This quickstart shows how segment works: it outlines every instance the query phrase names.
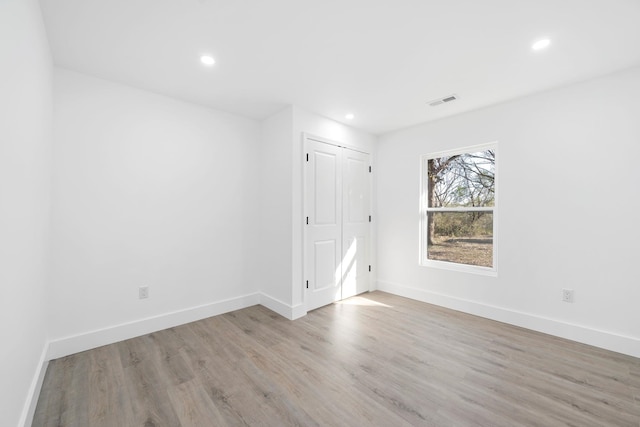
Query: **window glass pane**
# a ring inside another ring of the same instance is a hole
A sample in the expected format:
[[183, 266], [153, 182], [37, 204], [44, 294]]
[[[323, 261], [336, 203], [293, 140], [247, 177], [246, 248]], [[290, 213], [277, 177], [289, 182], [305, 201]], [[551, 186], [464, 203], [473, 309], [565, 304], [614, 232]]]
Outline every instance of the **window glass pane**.
[[495, 194], [495, 150], [491, 149], [471, 153], [467, 153], [430, 159], [427, 160], [427, 206], [432, 208], [437, 207], [489, 207], [494, 206]]
[[429, 233], [432, 237], [427, 239], [427, 259], [487, 267], [493, 267], [493, 213], [484, 211], [485, 212], [428, 212], [428, 227], [433, 227], [433, 234]]

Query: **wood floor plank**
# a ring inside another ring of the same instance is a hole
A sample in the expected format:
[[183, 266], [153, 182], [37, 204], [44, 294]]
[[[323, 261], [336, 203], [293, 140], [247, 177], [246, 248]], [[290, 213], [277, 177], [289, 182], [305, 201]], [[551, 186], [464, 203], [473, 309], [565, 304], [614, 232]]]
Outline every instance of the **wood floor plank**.
[[230, 425], [246, 426], [250, 424], [246, 420], [244, 415], [246, 408], [242, 406], [237, 407], [232, 404], [230, 397], [249, 387], [249, 382], [246, 377], [235, 364], [228, 360], [220, 359], [215, 359], [205, 352], [195, 352], [185, 349], [185, 355], [193, 369], [195, 377], [199, 379], [202, 385], [203, 389]]
[[[322, 425], [336, 424], [336, 419], [340, 420], [341, 425], [398, 426], [409, 425], [403, 418], [379, 405], [365, 393], [360, 393], [354, 385], [352, 374], [329, 364], [324, 364], [307, 352], [296, 352], [295, 343], [280, 343], [274, 350], [274, 354], [289, 354], [288, 358], [279, 360], [282, 371], [291, 378], [287, 381], [291, 388], [287, 393], [291, 398], [306, 406], [309, 414]], [[340, 400], [341, 405], [334, 405], [335, 400]], [[305, 404], [314, 401], [314, 405]], [[326, 374], [331, 371], [331, 375]]]
[[288, 321], [260, 305], [161, 331], [49, 362], [34, 420], [33, 426], [295, 426], [490, 426], [494, 427], [537, 426], [629, 426], [640, 427], [640, 359], [380, 292], [374, 292], [318, 309], [295, 321]]
[[180, 424], [170, 399], [163, 381], [159, 378], [159, 372], [153, 359], [145, 362], [133, 364], [124, 369], [125, 376], [123, 393], [125, 393], [132, 402], [132, 410], [133, 426], [157, 427], [170, 426], [179, 426]]
[[[38, 402], [33, 425], [53, 426], [76, 425], [89, 425], [88, 412], [85, 407], [87, 394], [89, 389], [88, 375], [90, 356], [87, 352], [72, 355], [50, 362], [40, 396], [47, 395], [46, 408]], [[38, 413], [44, 411], [43, 415]]]
[[60, 421], [64, 416], [68, 409], [66, 406], [67, 402], [67, 393], [74, 391], [68, 387], [73, 374], [75, 362], [78, 358], [74, 356], [69, 356], [49, 363], [45, 376], [41, 392], [41, 397], [38, 402], [33, 423], [35, 425], [51, 426], [60, 424]]
[[121, 365], [125, 368], [145, 361], [149, 359], [151, 355], [151, 349], [153, 345], [153, 339], [151, 339], [150, 335], [146, 335], [135, 338], [116, 343], [120, 356]]
[[92, 350], [87, 354], [90, 358], [89, 367], [89, 380], [87, 400], [89, 425], [99, 427], [116, 427], [134, 424], [130, 398], [124, 392], [124, 376], [117, 346], [109, 345]]
[[169, 388], [168, 393], [180, 421], [180, 426], [185, 427], [219, 426], [222, 427], [229, 425], [216, 406], [211, 400], [197, 379], [194, 379], [187, 382]]

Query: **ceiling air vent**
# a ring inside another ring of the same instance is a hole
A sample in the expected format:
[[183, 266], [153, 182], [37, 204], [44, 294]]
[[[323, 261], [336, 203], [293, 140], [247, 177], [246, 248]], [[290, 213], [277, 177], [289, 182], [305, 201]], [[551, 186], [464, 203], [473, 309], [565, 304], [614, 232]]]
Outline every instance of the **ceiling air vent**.
[[446, 103], [452, 102], [458, 99], [458, 95], [454, 94], [441, 98], [427, 102], [431, 106], [437, 106]]

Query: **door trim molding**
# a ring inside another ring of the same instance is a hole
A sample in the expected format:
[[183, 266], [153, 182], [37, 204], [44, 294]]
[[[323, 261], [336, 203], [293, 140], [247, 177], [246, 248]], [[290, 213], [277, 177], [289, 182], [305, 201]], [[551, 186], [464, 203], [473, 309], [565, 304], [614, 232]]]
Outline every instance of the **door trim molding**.
[[[302, 218], [301, 222], [302, 232], [301, 258], [300, 261], [302, 265], [302, 279], [299, 286], [302, 286], [302, 308], [295, 318], [304, 316], [309, 310], [308, 306], [307, 291], [305, 283], [307, 275], [306, 254], [307, 233], [306, 222], [304, 218], [306, 214], [307, 202], [306, 184], [307, 180], [307, 169], [304, 164], [307, 162], [306, 153], [307, 140], [318, 142], [343, 148], [369, 155], [370, 163], [372, 167], [374, 163], [374, 157], [373, 150], [366, 150], [355, 145], [322, 137], [306, 132], [301, 132], [301, 141], [302, 147], [300, 161], [302, 165], [302, 183], [301, 187], [302, 195], [301, 199], [302, 203]], [[373, 221], [369, 223], [369, 258], [371, 265], [376, 260], [374, 242], [376, 241], [374, 223], [376, 216], [374, 209], [375, 204], [374, 185], [373, 173], [370, 173], [369, 180], [369, 197], [370, 211], [373, 217]], [[369, 281], [369, 291], [376, 290], [376, 274], [372, 272]]]

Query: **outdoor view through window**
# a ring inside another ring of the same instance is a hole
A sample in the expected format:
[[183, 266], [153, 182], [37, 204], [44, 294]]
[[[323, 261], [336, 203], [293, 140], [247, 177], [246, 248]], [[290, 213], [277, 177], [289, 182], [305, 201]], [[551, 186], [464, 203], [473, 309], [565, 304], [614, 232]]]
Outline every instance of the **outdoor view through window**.
[[487, 145], [449, 153], [425, 156], [423, 166], [423, 178], [426, 182], [426, 193], [422, 196], [427, 208], [423, 210], [425, 217], [422, 244], [426, 249], [426, 260], [431, 261], [439, 261], [494, 269], [494, 212], [496, 208], [495, 177], [496, 155], [495, 145]]

